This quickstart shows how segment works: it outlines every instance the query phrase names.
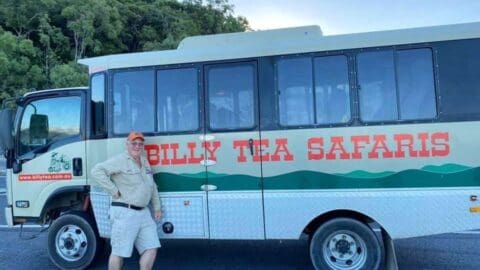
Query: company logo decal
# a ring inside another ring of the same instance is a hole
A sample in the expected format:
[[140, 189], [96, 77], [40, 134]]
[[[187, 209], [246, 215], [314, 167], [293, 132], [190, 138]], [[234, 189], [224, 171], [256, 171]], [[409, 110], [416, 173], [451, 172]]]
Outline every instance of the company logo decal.
[[63, 180], [71, 180], [73, 175], [69, 172], [71, 168], [71, 161], [66, 155], [57, 153], [58, 152], [52, 152], [50, 162], [48, 169], [47, 169], [49, 173], [31, 174], [23, 174], [19, 175], [19, 181], [42, 181]]
[[57, 153], [58, 152], [52, 152], [51, 157], [50, 165], [48, 169], [48, 172], [55, 172], [66, 171], [70, 170], [71, 166], [71, 164], [70, 160], [66, 155]]
[[70, 173], [55, 173], [53, 174], [25, 174], [19, 175], [19, 180], [22, 181], [42, 181], [61, 180], [71, 180], [72, 178], [72, 174]]

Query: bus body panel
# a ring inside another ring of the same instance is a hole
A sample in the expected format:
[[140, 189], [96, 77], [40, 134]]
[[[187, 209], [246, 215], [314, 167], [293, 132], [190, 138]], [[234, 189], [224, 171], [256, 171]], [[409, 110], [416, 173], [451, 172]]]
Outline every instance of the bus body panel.
[[298, 239], [308, 224], [320, 215], [340, 210], [347, 210], [365, 215], [379, 224], [389, 235], [393, 239], [431, 235], [444, 233], [478, 229], [480, 215], [471, 212], [470, 208], [479, 204], [470, 202], [470, 195], [480, 193], [479, 188], [440, 188], [436, 189], [426, 188], [422, 189], [393, 189], [383, 190], [375, 189], [353, 190], [285, 190], [265, 191], [266, 239]]

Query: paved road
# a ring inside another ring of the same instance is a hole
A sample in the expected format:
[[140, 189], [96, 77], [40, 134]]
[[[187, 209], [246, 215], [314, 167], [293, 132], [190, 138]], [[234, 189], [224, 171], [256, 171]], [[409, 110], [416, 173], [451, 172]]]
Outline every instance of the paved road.
[[[308, 254], [308, 247], [306, 241], [227, 241], [185, 240], [167, 241], [165, 240], [156, 262], [154, 269], [175, 269], [182, 270], [205, 269], [219, 270], [228, 269], [286, 269], [292, 269], [313, 270]], [[480, 251], [477, 247], [480, 240], [480, 234], [467, 235], [463, 234], [447, 234], [443, 235], [396, 241], [396, 247], [400, 270], [429, 269], [455, 269], [470, 270], [480, 269]], [[0, 229], [0, 239], [10, 245], [0, 245], [0, 260], [4, 269], [56, 269], [48, 257], [46, 247], [47, 233], [42, 233], [39, 237], [32, 240], [19, 240], [19, 230], [10, 230]], [[138, 257], [126, 260], [125, 269], [138, 269], [137, 261]], [[106, 269], [107, 260], [105, 256], [89, 269]], [[29, 237], [37, 232], [30, 229], [22, 236]]]

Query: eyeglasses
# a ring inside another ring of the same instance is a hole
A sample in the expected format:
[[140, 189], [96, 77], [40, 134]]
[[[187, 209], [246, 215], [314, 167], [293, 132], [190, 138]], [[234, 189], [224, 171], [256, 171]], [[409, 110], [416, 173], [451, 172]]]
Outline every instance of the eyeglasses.
[[129, 142], [130, 145], [136, 147], [143, 147], [144, 145], [144, 143], [142, 142]]

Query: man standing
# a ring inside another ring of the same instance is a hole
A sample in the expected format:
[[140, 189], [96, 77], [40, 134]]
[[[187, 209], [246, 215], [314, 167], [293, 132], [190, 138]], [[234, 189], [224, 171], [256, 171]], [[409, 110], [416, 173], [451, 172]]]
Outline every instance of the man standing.
[[144, 136], [139, 132], [130, 132], [126, 142], [127, 151], [97, 165], [92, 169], [91, 173], [103, 189], [112, 195], [112, 205], [110, 209], [110, 218], [112, 223], [111, 240], [112, 251], [109, 260], [109, 270], [121, 269], [123, 265], [123, 258], [130, 257], [135, 246], [141, 256], [139, 264], [141, 270], [152, 269], [158, 248], [160, 244], [156, 225], [147, 206], [151, 202], [153, 206], [155, 219], [161, 219], [161, 207], [156, 185], [153, 179], [152, 171], [146, 159], [142, 154], [144, 146]]

